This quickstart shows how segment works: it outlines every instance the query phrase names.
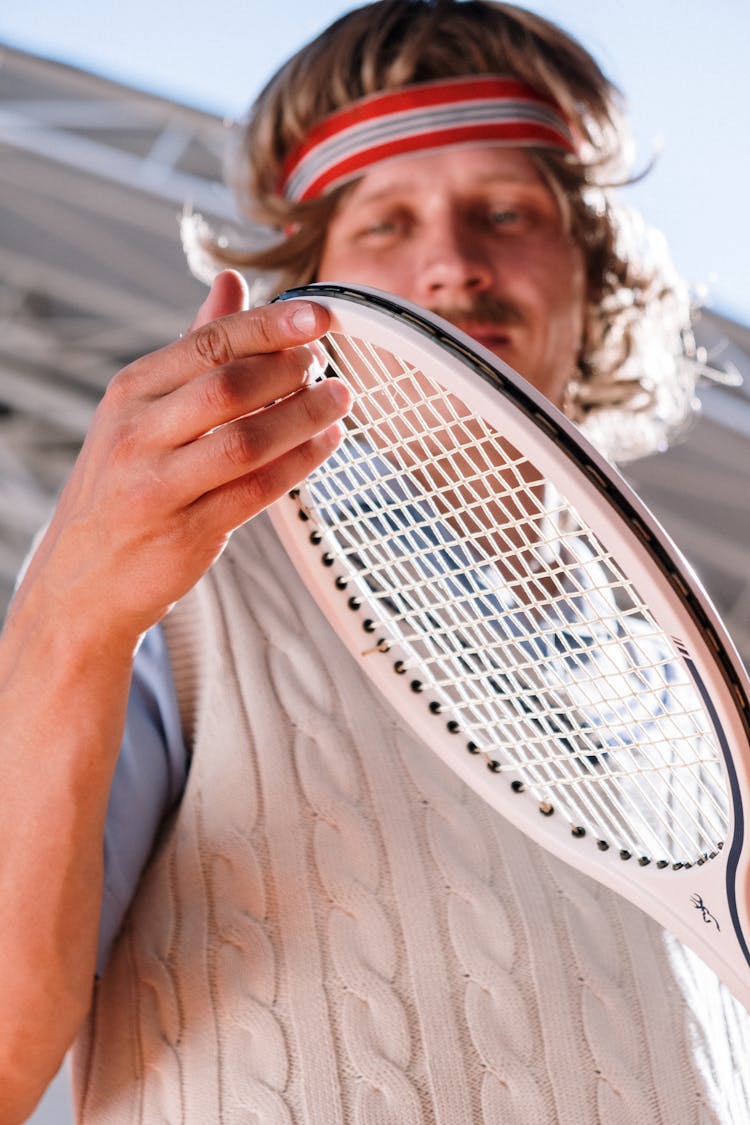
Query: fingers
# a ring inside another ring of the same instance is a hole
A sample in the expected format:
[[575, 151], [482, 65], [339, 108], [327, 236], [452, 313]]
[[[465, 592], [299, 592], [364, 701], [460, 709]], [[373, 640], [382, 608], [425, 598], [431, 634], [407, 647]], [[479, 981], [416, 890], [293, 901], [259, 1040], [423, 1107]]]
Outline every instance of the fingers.
[[259, 410], [299, 390], [325, 369], [326, 356], [321, 346], [314, 342], [309, 345], [286, 350], [271, 356], [255, 357], [232, 363], [203, 375], [148, 406], [143, 422], [154, 443], [166, 446], [178, 447], [218, 427]]
[[295, 487], [332, 454], [340, 442], [343, 432], [340, 424], [336, 423], [255, 471], [239, 477], [205, 495], [195, 502], [191, 513], [205, 526], [210, 525], [219, 533], [228, 533], [241, 525]]
[[189, 367], [192, 365], [191, 377], [209, 368], [219, 367], [238, 359], [254, 355], [271, 353], [310, 342], [323, 334], [329, 323], [329, 314], [320, 306], [308, 301], [294, 301], [274, 304], [246, 313], [223, 318], [203, 326], [170, 348], [179, 349], [179, 359]]
[[[161, 479], [186, 506], [198, 497], [214, 491], [233, 480], [264, 470], [328, 429], [344, 415], [350, 404], [350, 393], [339, 380], [331, 379], [299, 390], [267, 408], [216, 429], [172, 453], [161, 472]], [[264, 482], [255, 490], [260, 493], [268, 486]], [[267, 474], [260, 479], [268, 482]], [[299, 477], [291, 483], [298, 483]]]
[[266, 355], [312, 342], [326, 331], [330, 320], [328, 312], [320, 306], [308, 301], [299, 300], [273, 304], [247, 312], [237, 313], [203, 324], [183, 338], [131, 364], [117, 376], [111, 385], [112, 393], [129, 398], [154, 398], [167, 394], [208, 371], [258, 355]]

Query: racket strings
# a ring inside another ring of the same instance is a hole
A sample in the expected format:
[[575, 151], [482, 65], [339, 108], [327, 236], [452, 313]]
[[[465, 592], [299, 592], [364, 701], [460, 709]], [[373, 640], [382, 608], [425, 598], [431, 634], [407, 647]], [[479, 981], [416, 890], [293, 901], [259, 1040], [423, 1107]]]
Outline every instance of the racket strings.
[[335, 336], [329, 342], [332, 369], [355, 391], [355, 405], [347, 437], [338, 454], [309, 479], [305, 507], [341, 568], [366, 603], [380, 638], [377, 650], [398, 649], [400, 667], [445, 713], [493, 768], [519, 782], [543, 805], [555, 805], [570, 821], [624, 851], [687, 863], [715, 851], [727, 833], [727, 806], [719, 755], [710, 721], [674, 648], [615, 561], [557, 491], [518, 450], [441, 385], [390, 353], [349, 337]]
[[[513, 703], [514, 715], [505, 714], [498, 724], [497, 705], [482, 709], [471, 696], [466, 702], [463, 728], [469, 735], [489, 741], [493, 754], [522, 771], [536, 788], [540, 800], [548, 801], [550, 786], [558, 793], [561, 787], [574, 786], [584, 789], [587, 776], [597, 786], [586, 794], [589, 808], [578, 806], [578, 821], [593, 829], [593, 822], [586, 812], [595, 807], [607, 826], [602, 830], [617, 839], [624, 818], [631, 824], [643, 819], [642, 806], [645, 801], [655, 815], [659, 809], [647, 785], [635, 785], [645, 774], [712, 764], [714, 759], [697, 757], [691, 740], [683, 739], [682, 747], [672, 746], [669, 761], [660, 752], [664, 740], [655, 741], [653, 747], [641, 740], [636, 761], [627, 746], [610, 744], [605, 753], [597, 735], [601, 719], [575, 722], [570, 713], [570, 700], [561, 700], [559, 694], [545, 698], [543, 689], [535, 682], [530, 686], [522, 674], [533, 666], [518, 661], [512, 681], [508, 676], [500, 687], [496, 671], [484, 669], [473, 678], [485, 689], [489, 679]], [[612, 819], [611, 808], [602, 805], [598, 790], [615, 781], [631, 783], [631, 794], [608, 785], [608, 801], [615, 806], [621, 822]], [[680, 826], [690, 817], [694, 828], [704, 834], [703, 818], [694, 815], [694, 802], [680, 801]], [[714, 801], [714, 813], [708, 824], [711, 839], [720, 839], [724, 825], [721, 807]], [[432, 680], [435, 687], [449, 689], [454, 686], [451, 680], [440, 680], [438, 671]], [[694, 846], [693, 840], [684, 827], [680, 833], [683, 847]], [[577, 753], [577, 772], [570, 773], [571, 752]], [[462, 713], [461, 703], [454, 705], [455, 713]], [[464, 675], [464, 687], [472, 677]], [[623, 754], [627, 754], [628, 761], [623, 765]]]

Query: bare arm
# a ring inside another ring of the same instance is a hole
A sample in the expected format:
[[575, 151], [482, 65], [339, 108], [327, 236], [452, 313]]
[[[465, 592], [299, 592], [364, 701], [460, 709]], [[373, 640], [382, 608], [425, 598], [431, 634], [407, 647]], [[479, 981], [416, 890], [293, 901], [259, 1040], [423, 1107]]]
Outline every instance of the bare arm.
[[301, 302], [211, 319], [242, 307], [239, 278], [227, 273], [219, 278], [191, 335], [127, 367], [110, 384], [46, 535], [13, 601], [0, 648], [0, 1125], [24, 1121], [54, 1074], [88, 1008], [94, 968], [102, 886], [102, 844], [107, 798], [122, 734], [133, 656], [140, 636], [190, 588], [221, 553], [231, 531], [291, 487], [332, 451], [338, 440], [337, 420], [349, 405], [343, 388], [332, 381], [302, 389], [313, 352], [306, 346], [327, 327], [327, 313], [311, 306], [313, 321], [300, 323]]

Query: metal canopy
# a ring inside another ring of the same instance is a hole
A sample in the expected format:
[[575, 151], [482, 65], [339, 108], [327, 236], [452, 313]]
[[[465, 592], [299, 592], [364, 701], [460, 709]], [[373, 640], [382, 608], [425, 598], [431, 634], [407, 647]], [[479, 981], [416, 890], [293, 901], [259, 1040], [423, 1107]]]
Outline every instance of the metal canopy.
[[[13, 578], [34, 532], [47, 517], [107, 381], [125, 362], [174, 338], [188, 323], [206, 291], [187, 272], [178, 236], [177, 220], [185, 202], [219, 222], [235, 222], [235, 210], [220, 175], [228, 130], [219, 118], [5, 47], [0, 50], [0, 534], [0, 609], [10, 594]], [[746, 661], [750, 662], [750, 399], [747, 388], [708, 387], [701, 392], [703, 411], [687, 440], [668, 453], [634, 464], [626, 474], [695, 566], [722, 613]], [[698, 338], [714, 362], [735, 364], [750, 385], [750, 328], [706, 310], [697, 323]]]

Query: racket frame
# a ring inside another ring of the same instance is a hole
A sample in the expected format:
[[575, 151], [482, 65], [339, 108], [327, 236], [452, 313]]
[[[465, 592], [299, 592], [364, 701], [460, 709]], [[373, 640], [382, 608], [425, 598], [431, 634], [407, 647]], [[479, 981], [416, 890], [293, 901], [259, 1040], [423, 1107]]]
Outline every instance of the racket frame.
[[[371, 608], [361, 597], [361, 613], [353, 614], [335, 581], [348, 577], [337, 558], [323, 560], [327, 543], [311, 548], [297, 490], [273, 505], [269, 512], [280, 539], [318, 604], [361, 667], [422, 740], [495, 809], [541, 845], [639, 905], [703, 957], [750, 1010], [750, 927], [743, 921], [750, 899], [750, 849], [745, 847], [744, 803], [750, 808], [750, 682], [732, 642], [691, 566], [632, 489], [571, 422], [517, 372], [458, 329], [412, 304], [368, 287], [318, 283], [285, 291], [277, 300], [313, 299], [331, 313], [330, 331], [372, 341], [429, 374], [440, 371], [437, 381], [516, 445], [580, 512], [603, 542], [649, 605], [656, 620], [673, 641], [711, 717], [721, 751], [730, 801], [730, 822], [724, 847], [713, 856], [676, 869], [641, 865], [637, 856], [620, 857], [616, 849], [602, 852], [560, 816], [544, 815], [533, 800], [519, 800], [509, 771], [493, 772], [481, 757], [464, 752], [451, 734], [445, 736], [446, 714], [409, 700], [408, 677], [393, 674], [399, 646], [383, 652], [361, 626]], [[448, 361], [449, 356], [473, 374], [461, 376]]]

